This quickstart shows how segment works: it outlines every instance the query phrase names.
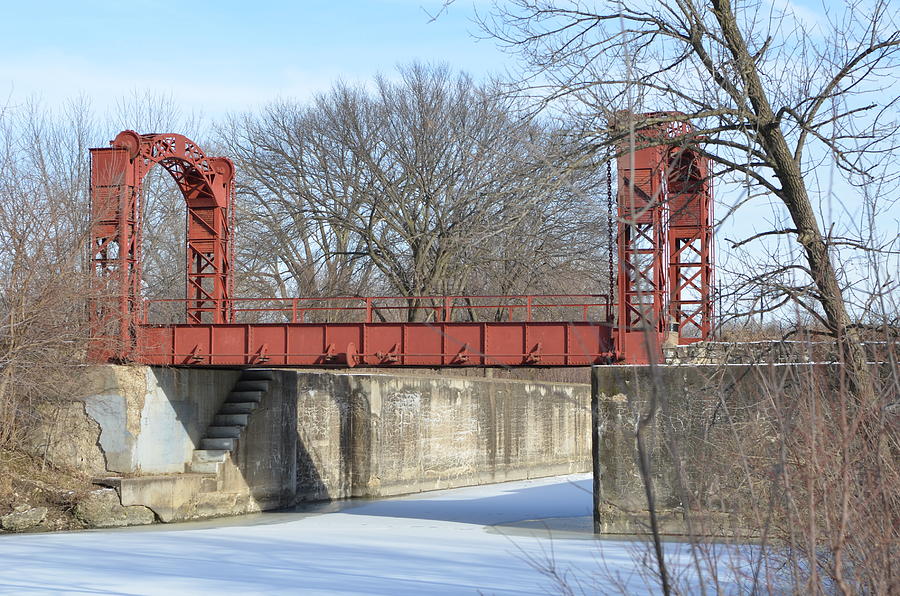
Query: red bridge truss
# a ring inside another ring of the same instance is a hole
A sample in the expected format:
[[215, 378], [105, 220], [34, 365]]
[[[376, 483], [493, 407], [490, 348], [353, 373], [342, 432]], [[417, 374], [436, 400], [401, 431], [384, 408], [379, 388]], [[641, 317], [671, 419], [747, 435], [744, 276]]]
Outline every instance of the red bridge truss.
[[[101, 361], [126, 361], [162, 365], [219, 366], [578, 366], [616, 362], [641, 363], [657, 359], [665, 340], [687, 343], [708, 337], [713, 325], [712, 194], [707, 161], [697, 150], [664, 145], [662, 137], [690, 133], [689, 124], [666, 125], [638, 131], [636, 145], [642, 148], [618, 157], [617, 259], [616, 296], [594, 295], [369, 297], [246, 299], [233, 297], [233, 163], [226, 158], [206, 156], [196, 144], [182, 135], [122, 132], [105, 148], [91, 149], [92, 244], [91, 255], [97, 295], [91, 306], [94, 335], [92, 358]], [[142, 296], [142, 178], [157, 163], [171, 174], [185, 198], [187, 214], [186, 300], [146, 301]], [[174, 311], [182, 312], [185, 323], [158, 324], [151, 321]]]

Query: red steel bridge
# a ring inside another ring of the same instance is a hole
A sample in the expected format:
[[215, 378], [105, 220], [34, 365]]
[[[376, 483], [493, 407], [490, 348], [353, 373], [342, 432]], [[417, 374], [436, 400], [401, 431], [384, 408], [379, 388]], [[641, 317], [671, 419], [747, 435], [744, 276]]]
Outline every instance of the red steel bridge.
[[[622, 151], [618, 161], [615, 223], [610, 200], [610, 220], [618, 255], [609, 261], [613, 295], [358, 297], [263, 299], [243, 299], [234, 296], [234, 165], [225, 157], [209, 157], [191, 140], [179, 134], [142, 134], [124, 130], [105, 148], [91, 149], [92, 267], [97, 294], [90, 307], [95, 337], [91, 350], [94, 360], [166, 365], [213, 366], [414, 366], [418, 367], [501, 366], [576, 366], [610, 363], [643, 363], [658, 359], [664, 341], [687, 343], [707, 338], [712, 328], [714, 279], [711, 182], [706, 157], [687, 147], [672, 147], [663, 140], [691, 132], [689, 124], [667, 124], [640, 130], [636, 151]], [[149, 302], [142, 297], [142, 181], [157, 163], [171, 173], [186, 202], [186, 299]], [[186, 318], [182, 324], [153, 324], [155, 314], [176, 311]]]

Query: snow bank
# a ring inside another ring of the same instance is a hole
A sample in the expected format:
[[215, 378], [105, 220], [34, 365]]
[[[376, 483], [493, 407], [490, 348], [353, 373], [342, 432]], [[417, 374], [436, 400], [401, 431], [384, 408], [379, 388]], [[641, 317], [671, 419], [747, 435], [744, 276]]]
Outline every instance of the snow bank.
[[[450, 490], [385, 500], [336, 504], [328, 512], [266, 513], [234, 519], [136, 529], [0, 536], [0, 592], [23, 594], [57, 593], [178, 594], [261, 594], [284, 593], [323, 594], [545, 594], [561, 591], [545, 568], [551, 568], [572, 585], [576, 593], [653, 593], [640, 572], [646, 543], [594, 539], [590, 536], [486, 527], [491, 525], [527, 520], [591, 515], [590, 475], [579, 475]], [[674, 566], [690, 571], [686, 545], [668, 543]]]

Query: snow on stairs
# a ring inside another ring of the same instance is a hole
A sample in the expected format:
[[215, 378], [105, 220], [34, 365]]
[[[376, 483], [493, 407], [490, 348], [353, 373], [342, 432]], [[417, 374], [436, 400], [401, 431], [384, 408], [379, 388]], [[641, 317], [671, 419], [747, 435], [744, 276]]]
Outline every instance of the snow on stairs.
[[263, 396], [268, 390], [271, 382], [274, 378], [272, 371], [247, 369], [243, 371], [239, 379], [214, 418], [200, 442], [199, 449], [194, 451], [190, 468], [190, 472], [220, 475], [220, 471], [235, 449], [243, 431], [249, 423], [249, 418], [258, 406]]

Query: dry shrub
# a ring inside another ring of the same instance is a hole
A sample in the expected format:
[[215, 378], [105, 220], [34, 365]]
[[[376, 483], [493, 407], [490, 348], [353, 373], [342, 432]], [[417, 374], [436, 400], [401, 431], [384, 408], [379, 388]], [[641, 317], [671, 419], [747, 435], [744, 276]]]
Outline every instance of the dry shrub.
[[64, 272], [45, 271], [37, 275], [31, 275], [28, 280], [6, 279], [0, 288], [0, 429], [0, 448], [20, 448], [24, 437], [45, 422], [43, 416], [54, 409], [42, 407], [55, 402], [80, 397], [80, 372], [85, 365], [85, 349], [90, 336], [87, 320], [86, 298], [89, 294], [85, 277], [72, 271]]
[[[900, 371], [896, 359], [896, 344], [887, 344], [885, 361], [870, 368], [877, 385], [874, 399], [862, 404], [849, 388], [842, 363], [762, 366], [748, 369], [753, 377], [708, 388], [706, 403], [719, 402], [704, 418], [706, 425], [702, 432], [673, 426], [665, 420], [670, 403], [664, 402], [661, 409], [670, 452], [684, 460], [687, 453], [691, 461], [681, 469], [681, 488], [692, 541], [701, 572], [712, 586], [719, 581], [722, 568], [730, 568], [740, 585], [753, 593], [842, 594], [891, 594], [900, 591], [900, 468], [900, 391]], [[709, 536], [732, 537], [735, 544], [754, 544], [752, 550], [726, 551], [709, 548]], [[730, 513], [727, 523], [713, 513]]]
[[39, 109], [27, 106], [17, 111], [0, 111], [0, 449], [22, 447], [23, 438], [41, 422], [39, 411], [53, 411], [40, 405], [79, 396], [76, 370], [84, 367], [86, 346], [90, 336], [87, 320], [87, 308], [91, 295], [87, 263], [87, 245], [90, 211], [87, 199], [87, 177], [86, 134], [81, 122], [86, 113], [73, 107], [71, 119], [56, 121]]
[[898, 370], [896, 362], [888, 362], [873, 370], [876, 381], [876, 398], [868, 403], [860, 403], [849, 390], [840, 364], [834, 367], [813, 367], [797, 372], [796, 391], [766, 391], [771, 404], [770, 413], [778, 428], [777, 452], [771, 457], [776, 463], [770, 484], [773, 496], [773, 552], [784, 555], [797, 589], [809, 593], [855, 593], [888, 594], [900, 589], [900, 569], [896, 564], [900, 550], [900, 475], [896, 405], [898, 397]]

